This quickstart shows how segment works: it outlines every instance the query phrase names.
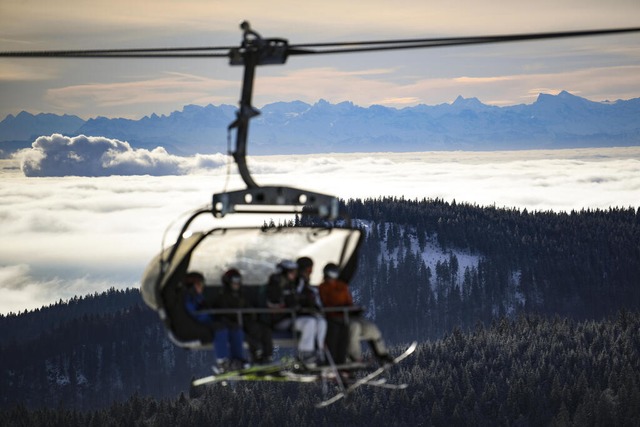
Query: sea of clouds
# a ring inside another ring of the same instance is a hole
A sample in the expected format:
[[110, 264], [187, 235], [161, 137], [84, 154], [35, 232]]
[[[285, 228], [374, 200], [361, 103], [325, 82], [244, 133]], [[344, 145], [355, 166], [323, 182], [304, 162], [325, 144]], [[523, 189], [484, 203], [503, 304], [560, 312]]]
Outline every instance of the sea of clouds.
[[[145, 266], [160, 249], [165, 229], [182, 214], [209, 203], [213, 193], [245, 187], [224, 154], [179, 157], [170, 155], [162, 148], [151, 150], [134, 149], [126, 142], [96, 137], [52, 135], [38, 138], [30, 149], [20, 152], [12, 159], [0, 160], [0, 224], [3, 234], [0, 250], [0, 314], [37, 308], [73, 296], [102, 291], [110, 287], [124, 288], [137, 286]], [[258, 184], [287, 185], [335, 195], [346, 199], [386, 196], [403, 196], [409, 198], [441, 198], [445, 200], [520, 209], [564, 211], [599, 208], [640, 206], [640, 147], [621, 148], [488, 152], [460, 152], [329, 154], [249, 157], [249, 167]], [[167, 236], [168, 243], [175, 237], [175, 227]]]

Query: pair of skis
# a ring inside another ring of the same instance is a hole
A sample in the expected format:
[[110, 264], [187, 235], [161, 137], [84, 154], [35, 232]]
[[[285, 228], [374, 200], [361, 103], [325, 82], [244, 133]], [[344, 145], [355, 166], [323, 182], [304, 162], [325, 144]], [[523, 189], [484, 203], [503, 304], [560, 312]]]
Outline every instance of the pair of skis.
[[296, 362], [289, 363], [258, 366], [253, 366], [248, 368], [205, 377], [193, 381], [193, 386], [199, 386], [211, 383], [220, 383], [225, 386], [231, 382], [242, 381], [298, 382], [305, 383], [317, 382], [319, 380], [325, 380], [333, 374], [340, 385], [340, 391], [331, 397], [316, 404], [318, 408], [326, 407], [350, 395], [353, 391], [362, 386], [370, 386], [396, 390], [406, 388], [408, 384], [388, 384], [385, 379], [379, 379], [378, 377], [403, 360], [411, 355], [417, 349], [417, 342], [413, 342], [405, 351], [390, 362], [381, 366], [364, 376], [345, 386], [341, 381], [338, 370], [352, 370], [366, 369], [366, 365], [360, 364], [324, 367], [308, 369], [298, 366]]
[[316, 375], [296, 372], [287, 365], [277, 364], [271, 365], [258, 365], [243, 369], [231, 371], [194, 380], [192, 383], [193, 386], [199, 386], [211, 383], [221, 383], [226, 386], [229, 382], [242, 381], [261, 381], [304, 382], [314, 382], [318, 379]]
[[350, 395], [356, 389], [365, 385], [372, 386], [395, 389], [403, 389], [407, 387], [407, 384], [387, 384], [385, 379], [376, 380], [376, 378], [387, 371], [392, 367], [399, 363], [413, 353], [417, 347], [417, 342], [414, 341], [403, 353], [396, 357], [393, 361], [382, 366], [370, 373], [352, 383], [333, 396], [316, 404], [316, 408], [321, 408], [326, 407]]

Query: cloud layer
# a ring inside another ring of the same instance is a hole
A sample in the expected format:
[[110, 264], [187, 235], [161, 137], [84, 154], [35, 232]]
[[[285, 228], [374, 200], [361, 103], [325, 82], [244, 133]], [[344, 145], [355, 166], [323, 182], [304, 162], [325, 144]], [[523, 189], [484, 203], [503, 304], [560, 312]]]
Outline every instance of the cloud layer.
[[[175, 220], [178, 227], [185, 218], [179, 215], [211, 202], [211, 194], [245, 187], [233, 169], [228, 179], [224, 156], [177, 158], [161, 152], [155, 162], [181, 165], [174, 170], [182, 175], [156, 176], [152, 175], [104, 176], [106, 172], [121, 171], [102, 161], [89, 161], [84, 173], [94, 172], [96, 176], [26, 177], [20, 170], [15, 159], [0, 159], [0, 227], [3, 233], [0, 253], [0, 313], [34, 308], [76, 295], [83, 295], [111, 287], [122, 288], [136, 286], [147, 263], [160, 249], [165, 229]], [[258, 185], [288, 185], [336, 195], [344, 199], [388, 196], [415, 198], [441, 198], [445, 200], [541, 211], [569, 211], [573, 209], [640, 206], [640, 147], [623, 148], [498, 152], [461, 152], [344, 154], [250, 157], [249, 166]], [[58, 145], [46, 138], [42, 154], [52, 155], [56, 152], [67, 171], [82, 167], [69, 159], [71, 147], [82, 146], [77, 155], [88, 155], [91, 148], [96, 157], [131, 164], [139, 153], [113, 141], [75, 142], [63, 138]], [[50, 159], [39, 164], [42, 172], [57, 168]], [[167, 241], [173, 241], [178, 230], [174, 227], [168, 234]], [[153, 169], [153, 162], [142, 163]]]

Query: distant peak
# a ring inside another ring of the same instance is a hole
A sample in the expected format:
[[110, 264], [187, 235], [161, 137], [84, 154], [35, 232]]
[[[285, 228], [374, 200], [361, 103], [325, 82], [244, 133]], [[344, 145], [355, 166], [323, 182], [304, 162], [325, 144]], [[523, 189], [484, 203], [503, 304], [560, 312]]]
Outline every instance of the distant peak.
[[556, 95], [555, 95], [547, 93], [539, 93], [537, 100], [537, 101], [555, 99], [569, 100], [570, 99], [582, 99], [582, 98], [576, 95], [572, 94], [565, 90], [563, 90]]
[[559, 98], [568, 99], [576, 99], [580, 98], [579, 96], [572, 94], [569, 92], [565, 90], [563, 90], [557, 95]]
[[463, 96], [459, 95], [452, 104], [452, 106], [468, 108], [475, 107], [483, 107], [484, 105], [479, 99], [475, 97], [469, 98], [464, 98]]
[[541, 106], [563, 106], [571, 108], [584, 108], [602, 103], [595, 102], [568, 92], [564, 90], [555, 95], [540, 93], [534, 105]]
[[203, 107], [193, 104], [187, 104], [189, 105], [184, 105], [183, 108], [182, 112], [185, 113], [190, 112], [199, 111], [203, 109]]

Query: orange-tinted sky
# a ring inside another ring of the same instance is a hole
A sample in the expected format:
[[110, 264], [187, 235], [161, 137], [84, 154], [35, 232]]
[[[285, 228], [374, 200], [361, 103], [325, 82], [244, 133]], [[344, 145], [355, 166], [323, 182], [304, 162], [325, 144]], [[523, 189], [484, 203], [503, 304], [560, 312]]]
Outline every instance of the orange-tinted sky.
[[[49, 0], [0, 0], [0, 51], [20, 50], [239, 45], [241, 38], [239, 23], [247, 19], [263, 37], [283, 37], [294, 43], [535, 32], [639, 26], [640, 2], [631, 0], [597, 1], [593, 0], [541, 1], [385, 1], [349, 2], [339, 1], [305, 2], [285, 1], [265, 2], [250, 0], [240, 2], [200, 0], [123, 1]], [[533, 102], [539, 92], [556, 93], [563, 90], [598, 101], [640, 97], [640, 34], [563, 40], [366, 54], [291, 57], [286, 65], [259, 68], [253, 103], [258, 107], [270, 102], [300, 100], [312, 103], [322, 98], [334, 103], [347, 100], [363, 106], [378, 104], [397, 107], [452, 102], [457, 96], [476, 97], [486, 104], [507, 105]], [[26, 110], [33, 113], [46, 112], [77, 114], [84, 118], [99, 116], [139, 118], [152, 113], [166, 114], [188, 104], [237, 104], [240, 93], [241, 68], [231, 68], [224, 59], [177, 60], [13, 59], [4, 58], [0, 60], [0, 118]]]

